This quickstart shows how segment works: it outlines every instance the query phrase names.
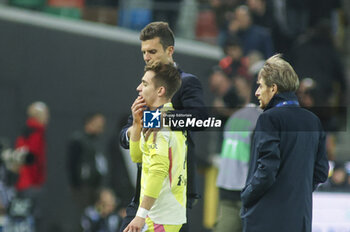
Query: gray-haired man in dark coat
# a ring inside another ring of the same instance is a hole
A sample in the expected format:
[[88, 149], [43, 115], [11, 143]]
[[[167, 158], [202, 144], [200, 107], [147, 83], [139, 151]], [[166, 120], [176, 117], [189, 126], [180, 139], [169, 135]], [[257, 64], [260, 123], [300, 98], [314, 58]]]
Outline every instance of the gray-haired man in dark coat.
[[241, 210], [244, 232], [311, 232], [312, 216], [312, 193], [316, 188], [318, 184], [326, 181], [329, 169], [325, 147], [325, 135], [319, 118], [312, 113], [300, 107], [295, 92], [298, 88], [299, 82], [297, 75], [289, 63], [282, 59], [280, 55], [275, 55], [267, 60], [258, 77], [258, 88], [255, 94], [259, 100], [260, 106], [264, 111], [258, 119], [252, 142], [250, 166], [247, 181], [241, 195], [243, 205]]

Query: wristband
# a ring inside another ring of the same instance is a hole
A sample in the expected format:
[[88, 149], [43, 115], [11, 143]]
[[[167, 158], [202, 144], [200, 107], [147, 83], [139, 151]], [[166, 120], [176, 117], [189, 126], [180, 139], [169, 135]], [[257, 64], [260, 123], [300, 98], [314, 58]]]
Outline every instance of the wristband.
[[139, 207], [136, 215], [137, 216], [145, 219], [147, 217], [149, 210], [144, 209], [146, 208]]

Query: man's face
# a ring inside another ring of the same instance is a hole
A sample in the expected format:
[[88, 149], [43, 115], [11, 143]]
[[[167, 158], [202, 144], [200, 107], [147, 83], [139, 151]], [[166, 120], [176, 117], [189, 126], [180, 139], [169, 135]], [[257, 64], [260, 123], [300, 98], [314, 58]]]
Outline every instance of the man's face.
[[244, 30], [250, 27], [251, 23], [251, 20], [249, 15], [247, 11], [242, 9], [237, 8], [235, 12], [235, 21], [236, 19], [239, 25], [239, 28]]
[[242, 56], [242, 50], [239, 46], [235, 45], [236, 46], [228, 46], [227, 49], [227, 55], [230, 56], [233, 60], [238, 61]]
[[305, 107], [312, 107], [314, 104], [314, 98], [311, 92], [314, 87], [314, 83], [310, 80], [312, 79], [304, 79], [304, 80], [300, 82], [300, 85], [296, 95], [298, 95], [300, 104]]
[[247, 3], [248, 6], [250, 10], [257, 12], [261, 12], [264, 9], [265, 5], [263, 1], [261, 0], [248, 0]]
[[104, 132], [105, 120], [104, 116], [100, 115], [96, 115], [88, 124], [88, 126], [90, 129], [90, 133], [95, 135], [99, 135], [103, 133]]
[[105, 117], [101, 114], [97, 114], [87, 122], [86, 123], [84, 129], [85, 127], [85, 131], [87, 134], [97, 136], [103, 133], [104, 131], [105, 121]]
[[142, 78], [141, 83], [137, 88], [137, 92], [138, 91], [140, 96], [145, 100], [146, 104], [148, 107], [152, 107], [157, 98], [158, 94], [158, 90], [155, 85], [153, 81], [155, 74], [153, 71], [147, 71]]
[[100, 198], [97, 204], [97, 207], [103, 218], [107, 216], [113, 212], [116, 206], [116, 201], [114, 196], [108, 191], [105, 191], [101, 193]]
[[257, 82], [258, 86], [257, 91], [256, 89], [255, 95], [258, 99], [260, 104], [260, 108], [264, 110], [276, 92], [276, 86], [273, 86], [269, 87], [265, 84], [265, 80], [264, 79], [259, 77]]
[[209, 82], [211, 91], [215, 93], [216, 95], [220, 96], [224, 96], [227, 92], [231, 86], [231, 84], [227, 77], [226, 77], [224, 73], [220, 72], [214, 72], [210, 77]]
[[151, 63], [158, 61], [159, 61], [166, 64], [172, 62], [173, 46], [169, 46], [166, 50], [164, 50], [159, 37], [155, 37], [154, 39], [146, 40], [141, 42], [141, 50], [143, 54], [143, 58], [146, 64]]

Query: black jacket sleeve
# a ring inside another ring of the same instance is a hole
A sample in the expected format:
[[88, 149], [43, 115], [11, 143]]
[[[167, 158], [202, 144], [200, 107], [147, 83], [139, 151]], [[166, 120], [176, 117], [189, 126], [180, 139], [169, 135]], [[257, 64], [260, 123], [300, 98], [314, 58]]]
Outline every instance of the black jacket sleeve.
[[315, 167], [314, 166], [313, 186], [313, 191], [317, 188], [318, 184], [323, 183], [327, 180], [329, 167], [328, 161], [326, 155], [326, 147], [325, 143], [326, 137], [325, 132], [322, 132], [320, 136], [320, 140], [318, 146], [318, 152], [316, 156]]
[[128, 118], [128, 122], [127, 123], [122, 129], [120, 133], [120, 134], [119, 140], [121, 145], [124, 149], [129, 149], [129, 140], [127, 138], [127, 131], [130, 126], [132, 126], [133, 118], [131, 114]]
[[[173, 99], [173, 101], [175, 110], [171, 113], [178, 114], [190, 114], [194, 117], [198, 119], [204, 120], [208, 118], [208, 114], [203, 98], [203, 93], [202, 86], [200, 82], [196, 76], [188, 75], [182, 78], [182, 86], [179, 91]], [[180, 100], [181, 104], [177, 104]], [[180, 98], [178, 99], [174, 99], [175, 98]]]

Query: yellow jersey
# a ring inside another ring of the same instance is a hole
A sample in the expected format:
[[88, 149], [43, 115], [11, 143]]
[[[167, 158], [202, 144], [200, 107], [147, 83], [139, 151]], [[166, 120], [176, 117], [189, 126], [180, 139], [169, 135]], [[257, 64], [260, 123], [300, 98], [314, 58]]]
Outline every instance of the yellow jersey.
[[[178, 225], [186, 223], [186, 196], [187, 174], [187, 153], [186, 132], [182, 131], [173, 131], [169, 128], [163, 128], [156, 133], [152, 133], [146, 141], [142, 132], [140, 141], [135, 142], [130, 140], [130, 154], [133, 162], [139, 163], [142, 162], [141, 191], [140, 196], [140, 203], [145, 195], [157, 199], [147, 215], [152, 221], [158, 224], [171, 225]], [[167, 102], [162, 109], [172, 109], [172, 104]]]

